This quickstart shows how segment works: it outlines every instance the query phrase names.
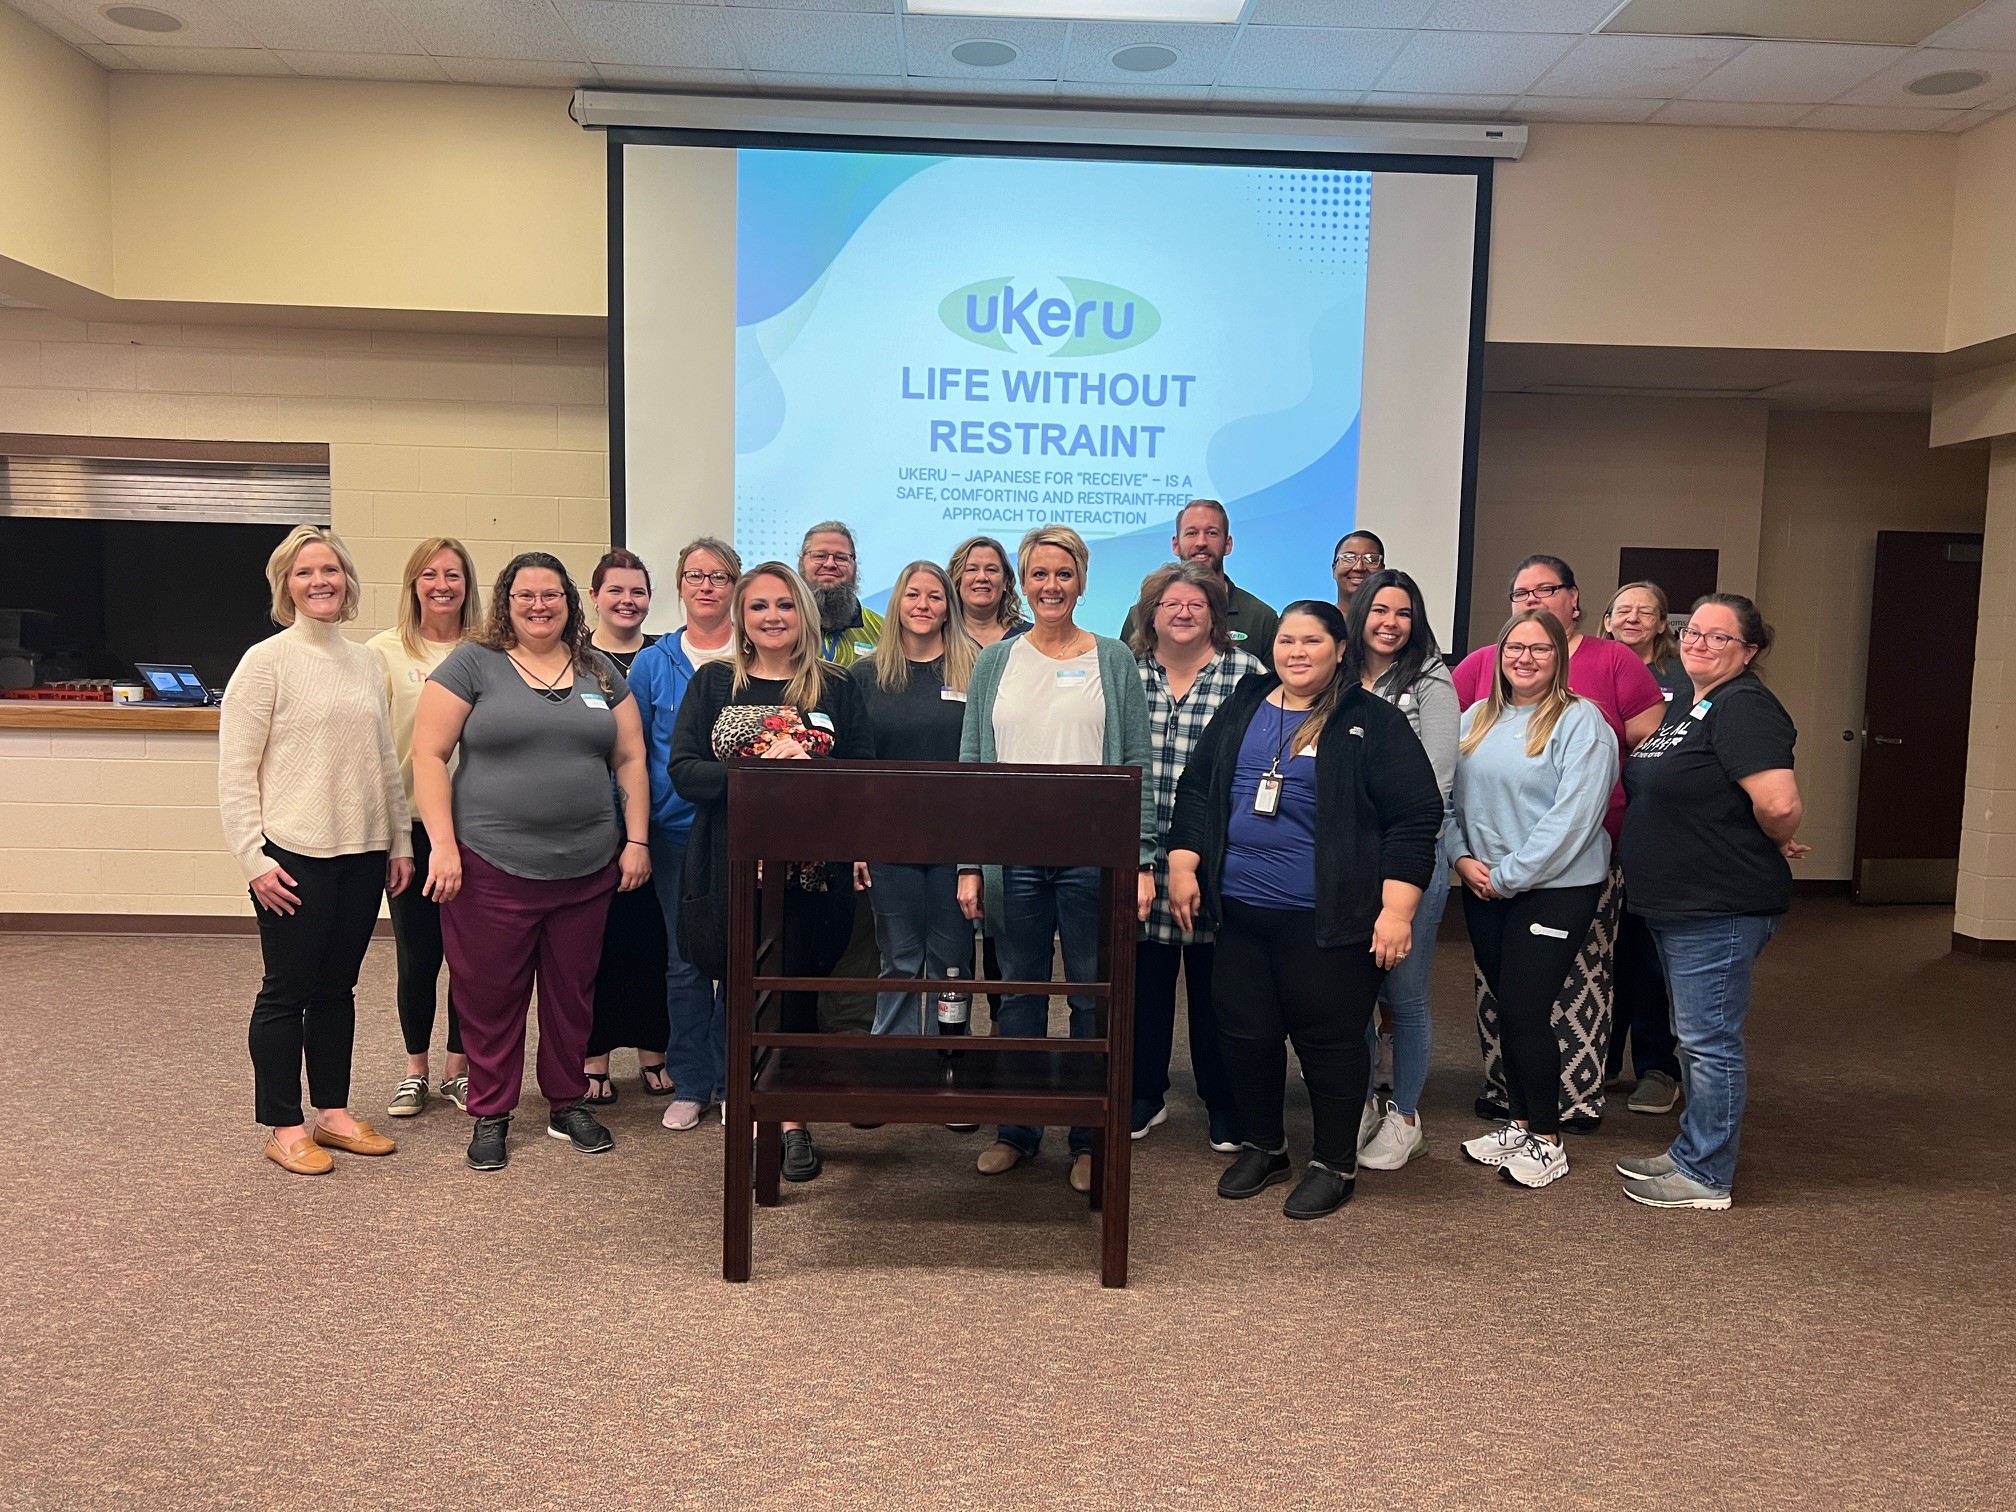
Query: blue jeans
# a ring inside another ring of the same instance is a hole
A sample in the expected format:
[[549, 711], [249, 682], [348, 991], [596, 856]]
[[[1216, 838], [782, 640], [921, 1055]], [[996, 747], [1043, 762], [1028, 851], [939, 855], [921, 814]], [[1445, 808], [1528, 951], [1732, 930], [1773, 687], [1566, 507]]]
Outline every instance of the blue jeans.
[[[1433, 875], [1413, 918], [1411, 953], [1386, 975], [1380, 995], [1392, 1012], [1394, 1045], [1393, 1100], [1402, 1113], [1415, 1116], [1427, 1073], [1433, 1040], [1429, 990], [1436, 940], [1451, 889], [1448, 863], [1438, 847]], [[1376, 1055], [1377, 1015], [1368, 1024], [1368, 1048]]]
[[725, 1085], [725, 997], [720, 984], [708, 981], [679, 955], [677, 941], [680, 880], [686, 846], [685, 840], [668, 837], [654, 827], [650, 835], [654, 887], [664, 917], [668, 943], [666, 1068], [678, 1099], [706, 1103], [723, 1098]]
[[[870, 868], [872, 885], [870, 893], [883, 977], [943, 979], [954, 970], [971, 979], [974, 950], [974, 925], [964, 917], [957, 903], [957, 866], [948, 865], [873, 864]], [[937, 1033], [935, 1006], [920, 993], [880, 992], [877, 997], [872, 1033], [881, 1034]]]
[[1754, 963], [1780, 923], [1780, 916], [1733, 915], [1702, 919], [1672, 920], [1646, 919], [1665, 971], [1686, 1099], [1677, 1135], [1669, 1153], [1680, 1173], [1722, 1195], [1731, 1191], [1737, 1162], [1740, 1127], [1748, 1091], [1743, 1029], [1749, 1006]]
[[[1002, 929], [997, 948], [1005, 980], [1044, 981], [1052, 979], [1053, 940], [1061, 936], [1064, 968], [1068, 980], [1096, 981], [1098, 965], [1100, 869], [1007, 867], [1002, 871]], [[993, 1028], [996, 1034], [1011, 1037], [1046, 1037], [1048, 1032], [1048, 997], [1030, 994], [1005, 994]], [[1071, 1038], [1096, 1037], [1095, 999], [1084, 995], [1069, 995]], [[1038, 1150], [1044, 1131], [1039, 1127], [1001, 1125], [996, 1138], [1032, 1155]], [[1072, 1127], [1068, 1144], [1073, 1155], [1091, 1152], [1093, 1129]]]

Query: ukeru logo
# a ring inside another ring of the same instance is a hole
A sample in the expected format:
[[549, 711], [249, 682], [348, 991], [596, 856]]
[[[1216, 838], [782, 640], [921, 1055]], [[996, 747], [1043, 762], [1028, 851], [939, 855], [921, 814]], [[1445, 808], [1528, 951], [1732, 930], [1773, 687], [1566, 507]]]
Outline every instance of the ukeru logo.
[[1125, 350], [1146, 342], [1160, 330], [1162, 316], [1152, 303], [1125, 288], [1081, 278], [1057, 277], [1062, 293], [1048, 282], [996, 277], [970, 284], [947, 295], [939, 305], [940, 320], [953, 334], [983, 347], [1016, 354], [1037, 353], [1058, 358], [1087, 357]]

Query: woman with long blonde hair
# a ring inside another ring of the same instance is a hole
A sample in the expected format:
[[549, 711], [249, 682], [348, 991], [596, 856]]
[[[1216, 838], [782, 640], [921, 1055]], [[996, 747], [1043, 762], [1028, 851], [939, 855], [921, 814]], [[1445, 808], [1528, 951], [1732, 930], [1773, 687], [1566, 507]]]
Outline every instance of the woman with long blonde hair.
[[1465, 892], [1463, 903], [1477, 965], [1499, 1008], [1510, 1117], [1501, 1129], [1464, 1143], [1465, 1155], [1525, 1187], [1543, 1187], [1567, 1173], [1567, 1159], [1559, 1139], [1561, 1054], [1551, 1021], [1552, 1005], [1601, 900], [1609, 868], [1610, 841], [1602, 822], [1618, 769], [1618, 741], [1595, 704], [1569, 691], [1569, 638], [1559, 620], [1543, 608], [1515, 614], [1497, 639], [1495, 669], [1485, 698], [1470, 709], [1461, 741], [1445, 850]]
[[[418, 701], [428, 677], [482, 619], [482, 597], [471, 552], [460, 540], [439, 535], [419, 542], [405, 564], [394, 626], [366, 642], [383, 664], [394, 739], [410, 816], [416, 871], [424, 877], [432, 851], [414, 803], [411, 747]], [[404, 890], [390, 902], [396, 947], [398, 1013], [409, 1064], [387, 1107], [391, 1117], [412, 1117], [422, 1112], [430, 1098], [430, 1054], [444, 953], [438, 904], [416, 887]], [[459, 1108], [467, 1108], [467, 1067], [453, 982], [448, 991], [446, 1058], [438, 1091]]]

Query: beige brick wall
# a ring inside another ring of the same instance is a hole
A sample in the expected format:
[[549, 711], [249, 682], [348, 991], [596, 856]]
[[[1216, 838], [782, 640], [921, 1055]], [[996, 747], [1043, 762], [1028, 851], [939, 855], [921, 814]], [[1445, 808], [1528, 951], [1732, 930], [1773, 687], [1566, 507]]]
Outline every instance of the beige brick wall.
[[[332, 523], [354, 552], [366, 588], [354, 634], [362, 638], [393, 621], [399, 572], [417, 538], [455, 533], [469, 542], [485, 584], [513, 553], [535, 547], [554, 551], [584, 580], [608, 538], [605, 352], [601, 340], [245, 327], [99, 326], [36, 310], [0, 309], [0, 431], [183, 439], [319, 441], [331, 445]], [[0, 913], [84, 912], [248, 913], [238, 870], [224, 848], [215, 808], [215, 738], [207, 735], [0, 731]]]
[[2016, 436], [1995, 439], [1989, 471], [1983, 566], [1961, 855], [1954, 932], [1979, 940], [2016, 940]]

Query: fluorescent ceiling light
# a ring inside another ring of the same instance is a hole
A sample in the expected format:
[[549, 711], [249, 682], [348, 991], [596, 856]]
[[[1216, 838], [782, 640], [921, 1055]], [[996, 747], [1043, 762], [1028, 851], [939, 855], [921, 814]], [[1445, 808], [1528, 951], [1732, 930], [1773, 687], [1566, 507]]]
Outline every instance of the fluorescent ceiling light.
[[905, 8], [909, 13], [980, 17], [1007, 17], [1156, 22], [1236, 23], [1246, 0], [907, 0]]
[[1629, 0], [1597, 30], [1612, 33], [1749, 38], [1913, 46], [1978, 5], [1980, 0]]

